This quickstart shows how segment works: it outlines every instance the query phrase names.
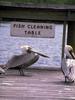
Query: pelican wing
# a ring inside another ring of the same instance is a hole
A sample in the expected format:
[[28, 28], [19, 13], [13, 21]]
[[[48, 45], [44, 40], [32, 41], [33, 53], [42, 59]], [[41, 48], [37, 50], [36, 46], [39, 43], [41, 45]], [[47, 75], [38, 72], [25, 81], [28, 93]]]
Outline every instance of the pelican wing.
[[5, 73], [4, 69], [0, 67], [0, 73]]

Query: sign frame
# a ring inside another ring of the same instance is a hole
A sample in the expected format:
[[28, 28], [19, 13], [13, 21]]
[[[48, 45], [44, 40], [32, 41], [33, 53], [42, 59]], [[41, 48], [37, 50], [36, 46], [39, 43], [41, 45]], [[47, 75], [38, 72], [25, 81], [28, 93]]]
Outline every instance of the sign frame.
[[54, 38], [55, 34], [55, 24], [45, 23], [43, 23], [39, 22], [41, 23], [31, 22], [11, 22], [10, 33], [11, 36], [20, 37], [29, 37], [42, 38]]

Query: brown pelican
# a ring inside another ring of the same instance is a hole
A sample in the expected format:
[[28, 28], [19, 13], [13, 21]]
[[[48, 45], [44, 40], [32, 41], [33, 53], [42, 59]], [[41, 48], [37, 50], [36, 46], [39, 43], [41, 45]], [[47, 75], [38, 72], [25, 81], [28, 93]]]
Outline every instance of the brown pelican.
[[25, 69], [36, 62], [37, 60], [38, 62], [39, 56], [42, 56], [48, 58], [48, 56], [39, 52], [35, 50], [34, 51], [32, 47], [31, 49], [31, 47], [27, 45], [24, 45], [20, 47], [22, 51], [22, 53], [18, 55], [13, 55], [3, 67], [3, 68], [0, 69], [0, 73], [5, 73], [6, 70], [10, 68], [14, 68], [15, 67], [19, 69], [21, 75], [24, 75], [24, 69]]
[[68, 45], [66, 45], [65, 48], [65, 56], [67, 56], [63, 58], [62, 63], [62, 70], [65, 77], [65, 82], [70, 82], [70, 83], [74, 82], [75, 78], [75, 59], [74, 61], [75, 57], [75, 56], [72, 46]]

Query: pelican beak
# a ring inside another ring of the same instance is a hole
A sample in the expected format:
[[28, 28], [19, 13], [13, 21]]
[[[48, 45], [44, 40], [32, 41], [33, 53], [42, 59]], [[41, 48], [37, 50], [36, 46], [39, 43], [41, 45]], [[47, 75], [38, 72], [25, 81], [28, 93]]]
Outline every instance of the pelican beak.
[[36, 53], [41, 56], [47, 58], [51, 58], [49, 56], [38, 51], [31, 49], [32, 52]]
[[75, 59], [75, 55], [73, 51], [71, 54], [72, 54], [73, 59]]

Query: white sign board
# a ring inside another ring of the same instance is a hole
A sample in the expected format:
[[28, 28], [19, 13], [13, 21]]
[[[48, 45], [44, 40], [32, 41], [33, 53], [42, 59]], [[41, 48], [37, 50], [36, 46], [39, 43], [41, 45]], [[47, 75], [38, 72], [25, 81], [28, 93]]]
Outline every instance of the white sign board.
[[54, 38], [55, 32], [55, 25], [54, 24], [46, 23], [41, 23], [27, 22], [11, 22], [11, 28], [10, 32], [11, 36], [25, 37], [31, 37], [44, 38]]

